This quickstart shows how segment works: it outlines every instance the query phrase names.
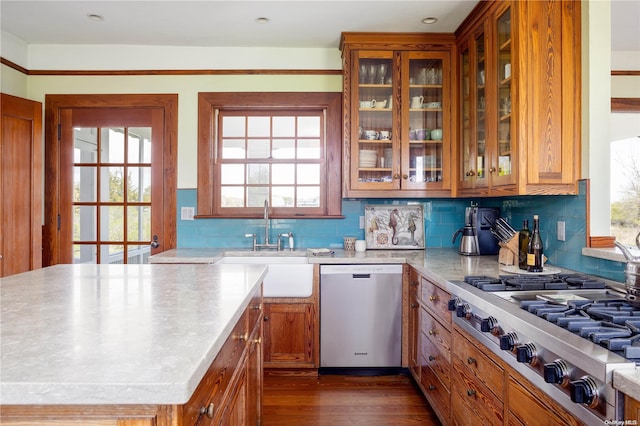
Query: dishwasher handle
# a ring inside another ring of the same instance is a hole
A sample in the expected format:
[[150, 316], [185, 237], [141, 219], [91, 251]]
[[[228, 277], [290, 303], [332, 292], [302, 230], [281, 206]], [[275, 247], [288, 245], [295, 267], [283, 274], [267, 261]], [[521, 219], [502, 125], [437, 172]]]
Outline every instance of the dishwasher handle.
[[352, 274], [352, 278], [355, 279], [367, 279], [371, 278], [371, 274], [354, 274], [356, 273]]

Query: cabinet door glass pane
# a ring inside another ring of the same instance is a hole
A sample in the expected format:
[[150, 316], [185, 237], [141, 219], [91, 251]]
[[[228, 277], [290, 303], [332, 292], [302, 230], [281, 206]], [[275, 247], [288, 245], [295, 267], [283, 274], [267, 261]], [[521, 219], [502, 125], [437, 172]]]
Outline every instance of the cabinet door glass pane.
[[404, 100], [409, 112], [409, 182], [442, 182], [443, 145], [443, 139], [450, 136], [443, 134], [443, 64], [441, 59], [411, 59], [409, 65], [409, 99]]
[[471, 150], [472, 146], [471, 133], [471, 125], [470, 78], [470, 59], [469, 50], [465, 49], [462, 53], [461, 58], [462, 86], [461, 114], [462, 118], [462, 132], [461, 137], [462, 143], [461, 147], [462, 165], [461, 171], [462, 175], [462, 180], [468, 180], [471, 176], [469, 167], [472, 156]]
[[477, 145], [476, 160], [476, 174], [478, 178], [484, 178], [486, 172], [485, 168], [487, 164], [486, 139], [486, 96], [485, 85], [486, 81], [485, 66], [485, 38], [483, 33], [475, 39], [476, 53], [476, 99], [477, 104], [476, 113], [476, 141]]
[[504, 176], [512, 174], [512, 143], [511, 139], [512, 135], [511, 114], [512, 93], [511, 64], [511, 18], [510, 9], [507, 9], [498, 19], [497, 27], [498, 27], [497, 47], [498, 51], [498, 62], [497, 66], [498, 74], [498, 99], [499, 103], [498, 138], [498, 176]]
[[393, 161], [392, 136], [392, 59], [360, 59], [358, 80], [359, 84], [358, 97], [358, 118], [357, 122], [358, 130], [357, 143], [358, 147], [355, 162], [358, 166], [358, 182], [391, 182]]

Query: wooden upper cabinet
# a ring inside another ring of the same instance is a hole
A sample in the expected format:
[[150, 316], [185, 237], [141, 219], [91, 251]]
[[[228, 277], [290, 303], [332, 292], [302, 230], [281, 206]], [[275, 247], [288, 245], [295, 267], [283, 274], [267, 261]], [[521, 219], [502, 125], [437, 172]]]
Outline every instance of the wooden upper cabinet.
[[453, 34], [343, 33], [341, 43], [343, 59], [344, 144], [343, 197], [450, 197], [452, 193], [452, 145], [456, 138], [452, 117], [455, 89], [453, 85], [455, 40]]
[[550, 2], [523, 2], [517, 1], [481, 2], [457, 30], [459, 71], [458, 84], [461, 89], [457, 111], [457, 126], [461, 135], [457, 149], [460, 160], [457, 172], [458, 196], [481, 196], [559, 194], [575, 194], [581, 170], [581, 77], [580, 2], [576, 0], [561, 0]]

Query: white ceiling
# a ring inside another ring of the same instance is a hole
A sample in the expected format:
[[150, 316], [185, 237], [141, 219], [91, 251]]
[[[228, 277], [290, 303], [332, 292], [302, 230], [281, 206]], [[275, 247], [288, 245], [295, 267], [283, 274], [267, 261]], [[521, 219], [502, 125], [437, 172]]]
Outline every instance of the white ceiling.
[[[0, 0], [0, 28], [29, 44], [120, 44], [143, 45], [193, 46], [305, 47], [337, 48], [341, 32], [453, 32], [478, 2], [477, 0], [357, 0], [353, 1], [323, 0], [254, 1], [238, 0], [227, 1], [219, 0], [181, 1], [144, 0], [140, 1], [98, 0], [58, 1]], [[612, 0], [612, 50], [640, 50], [640, 0]], [[436, 16], [439, 22], [431, 25], [422, 24], [421, 18]], [[89, 13], [103, 16], [103, 22], [88, 18]], [[255, 21], [260, 17], [266, 17], [271, 21], [263, 25]]]

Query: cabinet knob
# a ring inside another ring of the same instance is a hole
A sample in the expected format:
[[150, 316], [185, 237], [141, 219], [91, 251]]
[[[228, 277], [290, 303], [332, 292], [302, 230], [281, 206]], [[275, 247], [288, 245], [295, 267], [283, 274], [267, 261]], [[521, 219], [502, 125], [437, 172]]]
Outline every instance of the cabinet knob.
[[431, 329], [431, 330], [428, 331], [428, 334], [431, 335], [435, 335], [437, 334], [436, 330]]
[[433, 385], [429, 385], [428, 389], [430, 390], [434, 390], [437, 388]]
[[489, 172], [493, 174], [494, 173], [497, 171], [496, 167], [490, 167], [489, 170]]
[[434, 361], [435, 359], [435, 357], [431, 355], [430, 354], [428, 358], [430, 362], [431, 361]]
[[469, 364], [476, 364], [477, 366], [477, 361], [476, 359], [472, 357], [468, 357], [467, 362]]
[[264, 316], [263, 319], [263, 321], [268, 321], [269, 319], [269, 317], [268, 316]]
[[262, 339], [261, 337], [257, 337], [257, 338], [253, 340], [253, 343], [260, 344], [262, 343]]
[[429, 300], [433, 302], [433, 301], [437, 301], [438, 299], [439, 298], [435, 295], [431, 295], [429, 298]]
[[408, 175], [404, 174], [403, 177], [404, 180], [407, 180], [408, 179]]
[[251, 309], [256, 310], [260, 310], [262, 309], [262, 305], [260, 304], [256, 305], [251, 307], [253, 308]]
[[467, 391], [467, 395], [471, 397], [476, 395], [476, 391], [472, 389], [468, 389]]
[[469, 177], [471, 177], [475, 175], [475, 171], [471, 170], [470, 170], [466, 172], [466, 176]]
[[400, 175], [397, 173], [393, 175], [393, 178], [397, 180], [398, 179], [400, 178]]
[[215, 409], [215, 407], [213, 403], [211, 403], [207, 406], [202, 406], [200, 409], [200, 416], [205, 415], [209, 418], [213, 418]]

